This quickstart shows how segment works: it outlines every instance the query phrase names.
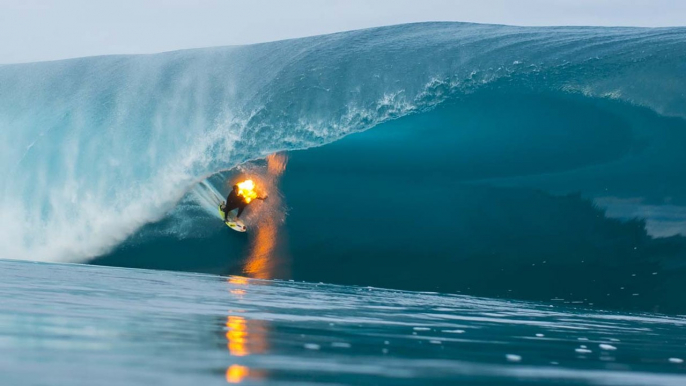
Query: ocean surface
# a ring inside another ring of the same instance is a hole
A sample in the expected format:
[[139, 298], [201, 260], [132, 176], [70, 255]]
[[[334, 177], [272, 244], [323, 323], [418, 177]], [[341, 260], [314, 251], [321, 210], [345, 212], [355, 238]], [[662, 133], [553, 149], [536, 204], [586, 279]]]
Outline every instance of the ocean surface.
[[424, 292], [412, 292], [366, 287], [251, 279], [240, 277], [68, 264], [0, 261], [0, 370], [3, 385], [149, 385], [294, 384], [377, 385], [382, 384], [555, 385], [679, 386], [686, 383], [686, 335], [686, 318], [648, 314], [609, 312], [533, 303]]
[[[243, 382], [367, 384], [538, 384], [675, 385], [684, 383], [686, 280], [686, 28], [519, 27], [462, 23], [417, 23], [244, 46], [206, 48], [147, 55], [119, 55], [0, 66], [0, 367], [9, 384], [171, 384]], [[269, 199], [249, 205], [243, 217], [249, 232], [235, 233], [220, 221], [217, 207], [235, 182], [251, 178]]]

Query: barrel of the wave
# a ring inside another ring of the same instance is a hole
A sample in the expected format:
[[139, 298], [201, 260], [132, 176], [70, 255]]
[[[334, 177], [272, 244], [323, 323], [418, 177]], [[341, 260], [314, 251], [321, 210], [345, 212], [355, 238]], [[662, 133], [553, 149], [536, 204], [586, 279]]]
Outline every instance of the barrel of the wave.
[[235, 231], [242, 232], [247, 232], [247, 227], [243, 221], [238, 218], [249, 204], [257, 200], [263, 200], [267, 198], [267, 195], [259, 196], [256, 190], [256, 186], [253, 180], [248, 179], [234, 185], [232, 190], [228, 196], [226, 201], [219, 205], [219, 211], [221, 218], [225, 220], [225, 224]]

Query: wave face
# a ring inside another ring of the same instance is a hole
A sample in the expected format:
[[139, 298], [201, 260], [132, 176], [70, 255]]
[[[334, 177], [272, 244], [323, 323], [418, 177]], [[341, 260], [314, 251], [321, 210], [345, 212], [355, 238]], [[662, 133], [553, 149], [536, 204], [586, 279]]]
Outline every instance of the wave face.
[[[290, 262], [281, 277], [422, 289], [471, 290], [452, 285], [451, 272], [483, 273], [484, 264], [520, 269], [519, 261], [532, 265], [559, 259], [583, 273], [582, 257], [614, 270], [640, 246], [650, 246], [635, 262], [649, 271], [658, 266], [679, 267], [686, 226], [686, 184], [681, 183], [686, 161], [682, 150], [686, 137], [686, 28], [534, 28], [451, 23], [421, 23], [364, 30], [247, 46], [191, 50], [151, 55], [95, 57], [54, 62], [0, 66], [0, 255], [7, 258], [53, 261], [87, 261], [95, 257], [103, 264], [211, 271], [228, 269], [256, 253], [277, 255]], [[262, 175], [274, 193], [272, 203], [248, 213], [259, 232], [241, 239], [229, 234], [215, 216], [216, 198], [226, 193], [224, 181], [240, 174]], [[289, 154], [289, 167], [274, 173], [270, 162], [250, 162], [274, 153], [309, 148]], [[381, 280], [378, 269], [389, 270], [388, 279]], [[412, 277], [422, 265], [422, 280]]]

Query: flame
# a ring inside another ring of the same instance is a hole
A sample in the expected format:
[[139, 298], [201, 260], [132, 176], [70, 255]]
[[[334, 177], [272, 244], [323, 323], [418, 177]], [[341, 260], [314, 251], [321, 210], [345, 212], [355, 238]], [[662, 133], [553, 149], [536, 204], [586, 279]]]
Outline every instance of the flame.
[[255, 190], [255, 183], [251, 180], [246, 180], [237, 184], [239, 189], [238, 195], [243, 197], [246, 203], [249, 203], [258, 196]]

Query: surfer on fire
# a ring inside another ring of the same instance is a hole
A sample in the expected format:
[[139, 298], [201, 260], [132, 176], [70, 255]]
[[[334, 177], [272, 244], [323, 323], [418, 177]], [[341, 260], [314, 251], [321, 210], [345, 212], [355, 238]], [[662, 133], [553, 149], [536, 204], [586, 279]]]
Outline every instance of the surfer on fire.
[[234, 185], [232, 190], [227, 197], [225, 205], [223, 209], [225, 216], [224, 220], [226, 223], [229, 219], [229, 213], [238, 207], [238, 211], [236, 215], [236, 219], [240, 217], [245, 208], [255, 199], [264, 200], [268, 197], [265, 195], [264, 197], [258, 196], [254, 189], [255, 186], [252, 180], [248, 180], [235, 185]]

